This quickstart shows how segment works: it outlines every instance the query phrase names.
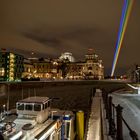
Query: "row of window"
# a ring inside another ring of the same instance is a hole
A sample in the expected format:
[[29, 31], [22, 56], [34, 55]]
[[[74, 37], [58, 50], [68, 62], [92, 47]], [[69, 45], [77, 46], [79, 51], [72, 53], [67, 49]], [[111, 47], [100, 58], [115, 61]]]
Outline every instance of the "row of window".
[[50, 107], [50, 101], [46, 102], [48, 103], [43, 104], [39, 104], [25, 103], [18, 103], [17, 105], [17, 109], [20, 110], [34, 111], [40, 111], [45, 109], [49, 107]]

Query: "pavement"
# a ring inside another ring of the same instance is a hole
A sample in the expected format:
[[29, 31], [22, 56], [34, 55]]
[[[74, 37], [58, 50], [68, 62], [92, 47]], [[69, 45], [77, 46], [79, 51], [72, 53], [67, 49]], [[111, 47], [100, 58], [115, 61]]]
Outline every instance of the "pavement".
[[89, 119], [88, 124], [86, 140], [112, 140], [112, 136], [111, 138], [108, 134], [109, 130], [108, 119], [107, 121], [106, 116], [104, 104], [102, 98], [102, 91], [100, 89], [96, 89], [96, 92], [94, 97], [92, 97], [92, 99], [91, 110]]

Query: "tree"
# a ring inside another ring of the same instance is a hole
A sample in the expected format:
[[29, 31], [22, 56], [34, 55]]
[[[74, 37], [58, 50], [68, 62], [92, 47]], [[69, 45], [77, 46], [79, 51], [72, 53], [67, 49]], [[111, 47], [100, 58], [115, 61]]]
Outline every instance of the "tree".
[[68, 74], [69, 69], [68, 65], [70, 62], [68, 58], [64, 59], [63, 59], [60, 64], [59, 67], [59, 68], [62, 72], [62, 77], [65, 78], [66, 78], [67, 72]]

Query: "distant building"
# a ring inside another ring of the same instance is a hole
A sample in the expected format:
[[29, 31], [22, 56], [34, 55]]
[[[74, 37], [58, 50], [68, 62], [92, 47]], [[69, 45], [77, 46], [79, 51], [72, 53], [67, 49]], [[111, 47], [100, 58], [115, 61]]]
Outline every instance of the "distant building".
[[99, 59], [98, 55], [95, 55], [97, 54], [91, 52], [90, 50], [89, 53], [85, 55], [85, 61], [78, 62], [74, 63], [71, 63], [69, 66], [69, 70], [67, 76], [67, 78], [72, 79], [95, 79], [99, 80], [104, 78], [104, 67], [102, 62], [103, 61]]
[[85, 62], [83, 66], [83, 70], [82, 71], [85, 78], [90, 79], [103, 79], [104, 77], [104, 67], [102, 61], [103, 60], [100, 60], [97, 54], [93, 53], [87, 53], [89, 54], [85, 55]]
[[104, 78], [104, 67], [102, 62], [103, 61], [99, 59], [98, 55], [90, 51], [85, 55], [85, 60], [83, 61], [79, 61], [75, 62], [75, 60], [71, 53], [63, 53], [59, 59], [55, 59], [37, 58], [29, 58], [27, 59], [20, 55], [11, 52], [1, 51], [0, 54], [0, 80], [3, 81], [13, 81], [22, 80], [38, 79], [42, 80], [53, 79], [97, 79], [99, 80]]
[[24, 70], [22, 74], [22, 78], [29, 78], [27, 79], [33, 78], [34, 68], [33, 64], [30, 59], [24, 58], [24, 60], [23, 64]]
[[130, 67], [126, 73], [127, 79], [133, 82], [139, 83], [140, 81], [140, 66], [138, 65], [134, 65]]
[[[74, 58], [73, 58], [71, 53], [65, 53], [58, 59], [46, 59], [42, 58], [38, 59], [30, 59], [31, 63], [32, 61], [32, 66], [28, 64], [28, 65], [24, 63], [24, 67], [27, 67], [25, 68], [24, 69], [24, 75], [33, 75], [31, 76], [35, 78], [46, 79], [85, 79], [95, 79], [99, 80], [104, 78], [104, 67], [102, 62], [96, 54], [89, 51], [89, 53], [85, 55], [85, 59], [84, 61], [74, 62]], [[33, 68], [32, 73], [29, 73], [30, 69], [32, 69], [33, 66]]]
[[68, 66], [68, 70], [66, 78], [69, 79], [85, 79], [83, 77], [82, 70], [83, 66], [83, 62], [72, 62], [74, 63], [70, 63]]
[[59, 62], [56, 61], [58, 60], [53, 59], [53, 60], [51, 59], [47, 59], [42, 58], [38, 59], [35, 60], [31, 59], [30, 60], [32, 63], [33, 68], [32, 77], [34, 78], [36, 78], [45, 79], [43, 80], [48, 79], [60, 79], [62, 75], [60, 70], [59, 67]]
[[67, 59], [71, 62], [75, 62], [75, 59], [72, 55], [72, 53], [66, 52], [64, 54], [63, 52], [59, 58], [61, 60], [66, 60]]
[[2, 50], [1, 52], [0, 50], [0, 81], [16, 81], [21, 80], [21, 78], [23, 70], [23, 56], [21, 55], [10, 52], [7, 52]]

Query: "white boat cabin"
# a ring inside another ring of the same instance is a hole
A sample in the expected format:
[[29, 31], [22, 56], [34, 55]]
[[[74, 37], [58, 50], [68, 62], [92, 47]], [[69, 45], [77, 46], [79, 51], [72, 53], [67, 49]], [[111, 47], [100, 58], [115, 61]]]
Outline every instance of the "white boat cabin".
[[48, 109], [50, 109], [51, 99], [47, 97], [41, 97], [37, 96], [39, 97], [31, 97], [21, 100], [16, 103], [16, 108], [18, 116], [19, 115], [36, 115], [39, 113], [37, 112], [46, 111]]

